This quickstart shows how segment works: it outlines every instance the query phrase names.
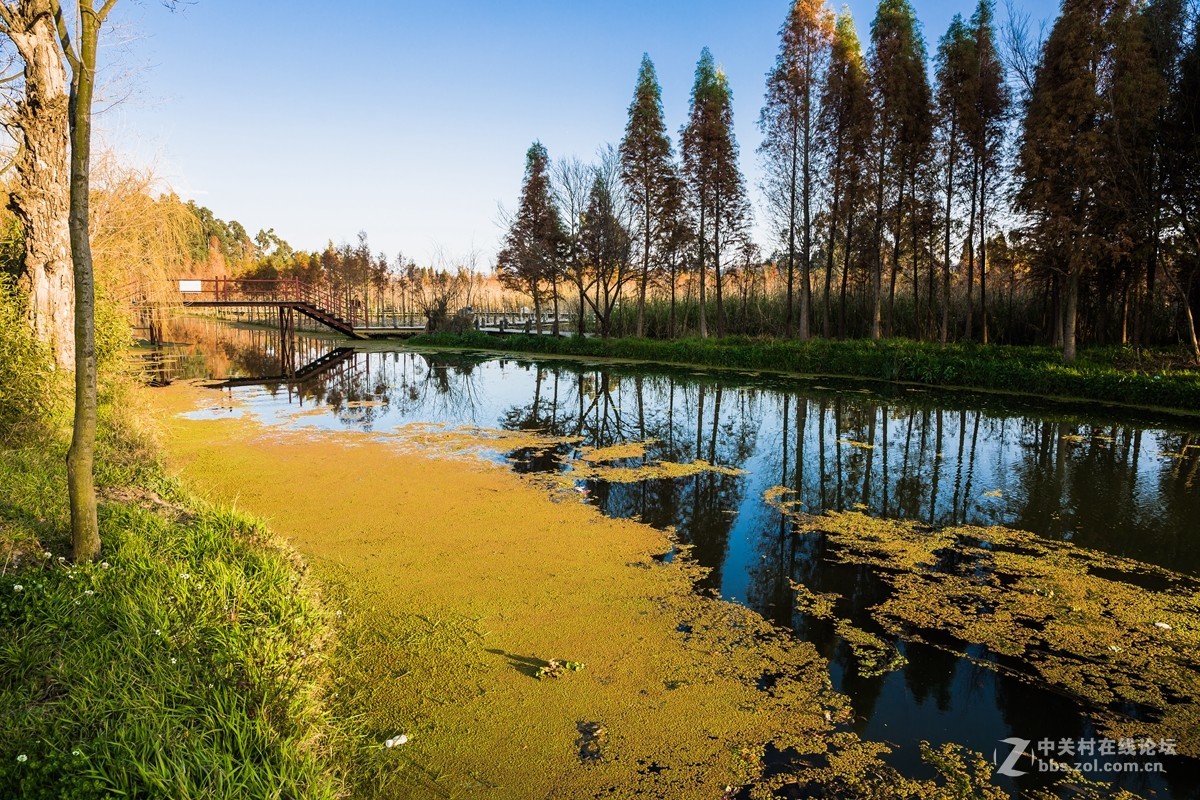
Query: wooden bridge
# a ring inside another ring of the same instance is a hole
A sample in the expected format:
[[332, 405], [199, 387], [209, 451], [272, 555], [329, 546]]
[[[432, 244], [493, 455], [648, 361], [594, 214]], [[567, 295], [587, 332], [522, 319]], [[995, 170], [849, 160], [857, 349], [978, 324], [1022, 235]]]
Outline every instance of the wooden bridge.
[[363, 339], [367, 337], [356, 330], [360, 312], [355, 302], [348, 303], [339, 293], [294, 279], [256, 280], [215, 278], [211, 279], [183, 279], [178, 282], [181, 304], [186, 307], [242, 308], [279, 308], [281, 330], [288, 334], [295, 331], [294, 313], [297, 312], [329, 328], [352, 338]]
[[[348, 300], [340, 293], [325, 287], [311, 285], [297, 279], [245, 279], [213, 278], [209, 279], [182, 279], [178, 281], [179, 303], [185, 307], [233, 308], [278, 308], [280, 332], [287, 337], [295, 333], [295, 313], [299, 313], [332, 330], [355, 339], [404, 337], [425, 332], [425, 322], [414, 323], [411, 315], [377, 315], [373, 321], [365, 312], [359, 300]], [[534, 332], [537, 326], [530, 314], [491, 312], [483, 314], [472, 314], [475, 330], [495, 336]], [[569, 335], [573, 328], [571, 318], [559, 318], [560, 335]], [[553, 320], [543, 318], [542, 332], [548, 334], [553, 331]], [[153, 340], [155, 321], [150, 322]], [[385, 324], [389, 316], [393, 324]]]

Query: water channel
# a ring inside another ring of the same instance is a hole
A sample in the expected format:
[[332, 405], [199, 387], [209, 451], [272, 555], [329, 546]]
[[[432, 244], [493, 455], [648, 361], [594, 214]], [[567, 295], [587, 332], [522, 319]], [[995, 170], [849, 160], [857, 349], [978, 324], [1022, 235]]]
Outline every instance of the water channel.
[[[851, 699], [856, 716], [848, 724], [863, 738], [895, 744], [890, 762], [908, 775], [928, 777], [916, 743], [957, 742], [1001, 761], [1010, 749], [1001, 739], [1102, 740], [1092, 708], [1066, 687], [1049, 684], [1034, 671], [981, 645], [891, 634], [869, 613], [890, 591], [875, 570], [840, 559], [827, 538], [804, 532], [799, 513], [787, 513], [767, 497], [772, 487], [785, 487], [792, 512], [861, 511], [872, 516], [916, 521], [928, 526], [1004, 526], [1028, 531], [1045, 541], [1128, 560], [1112, 579], [1195, 596], [1200, 582], [1200, 420], [1132, 416], [1132, 412], [819, 378], [795, 379], [759, 374], [507, 357], [481, 353], [387, 350], [379, 342], [359, 351], [339, 351], [344, 341], [307, 336], [282, 349], [275, 333], [186, 319], [173, 326], [177, 344], [154, 357], [155, 379], [208, 378], [256, 420], [285, 429], [389, 431], [413, 422], [542, 431], [574, 442], [498, 455], [520, 472], [556, 472], [582, 448], [650, 441], [645, 453], [616, 465], [697, 461], [742, 470], [628, 482], [582, 481], [579, 486], [603, 513], [675, 530], [678, 541], [709, 572], [697, 588], [751, 608], [814, 644], [829, 661], [833, 685]], [[902, 666], [877, 674], [862, 671], [852, 648], [831, 621], [798, 609], [795, 584], [841, 596], [838, 613], [897, 648]], [[1108, 755], [1100, 761], [1161, 761], [1166, 772], [1096, 776], [1148, 797], [1193, 797], [1200, 793], [1200, 762], [1179, 755]], [[997, 780], [1010, 791], [1045, 784], [1046, 777], [1035, 773]], [[287, 377], [322, 359], [322, 364], [294, 381]]]

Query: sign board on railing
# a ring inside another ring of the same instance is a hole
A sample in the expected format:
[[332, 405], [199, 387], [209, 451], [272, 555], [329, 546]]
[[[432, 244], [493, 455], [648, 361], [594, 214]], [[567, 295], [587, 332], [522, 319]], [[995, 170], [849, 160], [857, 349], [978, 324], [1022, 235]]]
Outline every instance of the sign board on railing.
[[182, 293], [198, 293], [202, 292], [202, 280], [179, 280], [179, 291]]

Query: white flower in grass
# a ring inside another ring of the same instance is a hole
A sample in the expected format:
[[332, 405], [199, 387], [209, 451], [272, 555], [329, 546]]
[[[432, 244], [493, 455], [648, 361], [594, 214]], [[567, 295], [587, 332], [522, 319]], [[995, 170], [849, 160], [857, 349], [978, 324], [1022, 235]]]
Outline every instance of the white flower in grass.
[[19, 593], [24, 591], [24, 588], [22, 584], [13, 584], [13, 591]]
[[156, 636], [160, 636], [163, 634], [162, 633], [161, 629], [155, 629], [154, 633], [155, 633]]
[[80, 749], [77, 748], [72, 750], [72, 755], [75, 757], [82, 757], [83, 753]]
[[52, 557], [52, 553], [48, 551], [44, 551], [42, 554], [42, 558], [45, 559], [49, 559]]
[[100, 565], [102, 569], [106, 570], [110, 569], [111, 565], [106, 561], [102, 561]]
[[180, 574], [180, 578], [182, 581], [186, 581], [190, 579], [190, 574], [186, 572]]
[[25, 763], [28, 759], [27, 754], [19, 754], [16, 758], [17, 763]]
[[57, 559], [58, 563], [65, 563], [67, 559], [63, 556], [59, 556]]
[[175, 657], [171, 657], [173, 658], [170, 658], [170, 663], [174, 665], [175, 664], [177, 663], [177, 659]]
[[89, 590], [85, 590], [84, 595], [87, 596], [92, 596], [96, 593], [92, 590], [88, 589]]

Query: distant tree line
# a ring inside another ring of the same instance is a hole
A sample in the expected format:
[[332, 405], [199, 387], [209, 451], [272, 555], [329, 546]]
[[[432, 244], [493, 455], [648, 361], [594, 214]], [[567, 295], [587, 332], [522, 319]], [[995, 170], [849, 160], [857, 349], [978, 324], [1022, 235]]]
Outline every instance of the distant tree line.
[[688, 117], [672, 147], [653, 63], [643, 56], [623, 138], [589, 165], [573, 158], [554, 161], [538, 141], [527, 152], [524, 182], [495, 267], [501, 282], [530, 297], [536, 309], [566, 305], [582, 332], [587, 318], [599, 335], [764, 334], [797, 337], [907, 336], [924, 340], [1055, 344], [1071, 362], [1079, 340], [1140, 345], [1183, 340], [1200, 362], [1195, 326], [1200, 300], [1200, 16], [1192, 0], [1067, 0], [1043, 41], [1018, 11], [998, 30], [992, 0], [981, 0], [968, 19], [956, 14], [930, 59], [916, 14], [906, 0], [880, 0], [865, 54], [848, 10], [834, 14], [823, 0], [795, 0], [780, 31], [780, 48], [766, 85], [757, 153], [763, 168], [760, 209], [773, 235], [766, 258], [750, 236], [752, 210], [738, 160], [728, 79], [706, 47], [697, 64]]

